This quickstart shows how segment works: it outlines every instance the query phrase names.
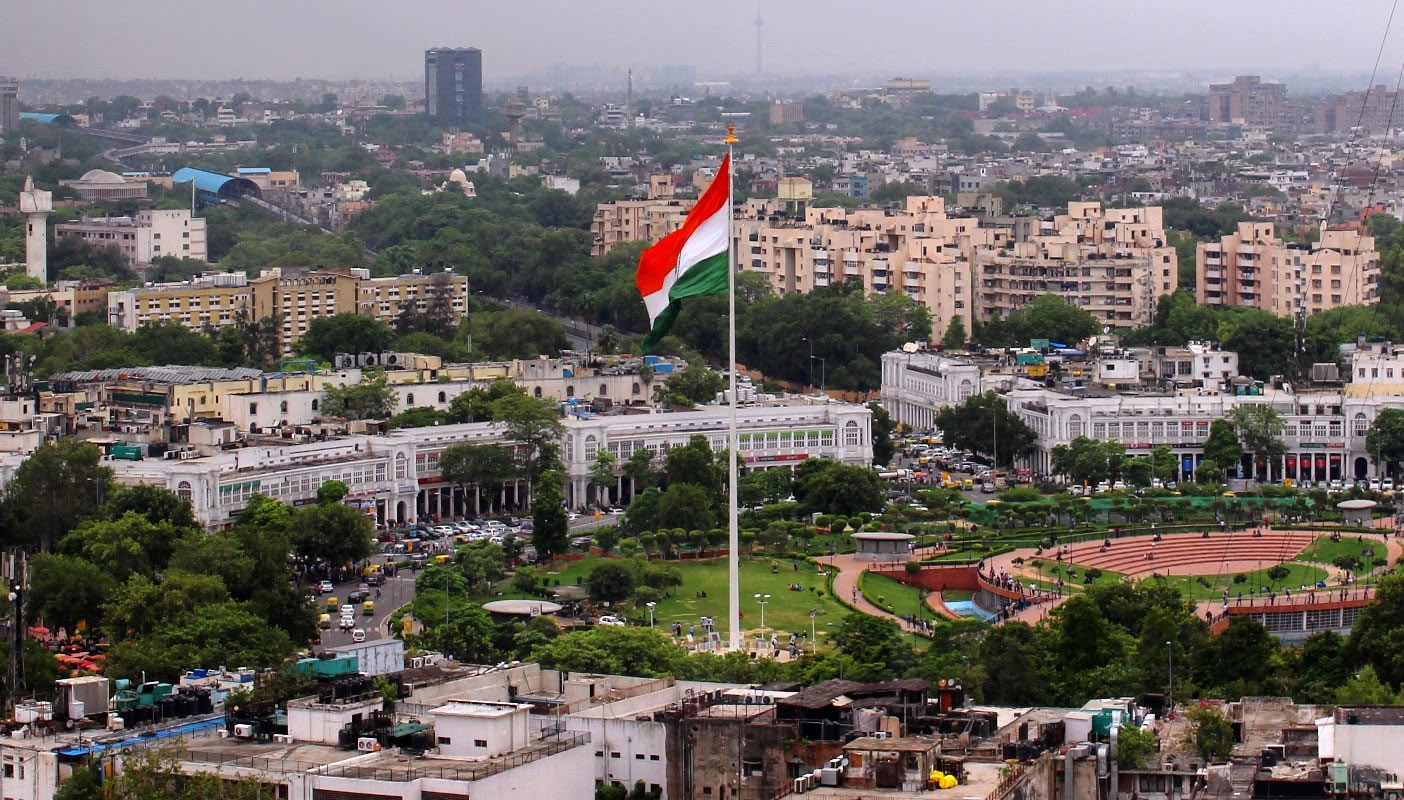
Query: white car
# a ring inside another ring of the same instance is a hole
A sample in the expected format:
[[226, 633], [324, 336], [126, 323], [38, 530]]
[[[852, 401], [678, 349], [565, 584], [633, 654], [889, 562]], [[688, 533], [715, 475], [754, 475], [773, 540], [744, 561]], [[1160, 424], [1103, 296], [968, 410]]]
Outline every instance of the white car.
[[322, 580], [319, 584], [317, 590], [319, 594], [323, 594], [328, 593], [334, 590], [334, 586], [332, 582], [328, 580]]
[[366, 633], [364, 629], [357, 628], [352, 631], [351, 636], [351, 641], [354, 643], [362, 643], [366, 641]]
[[350, 616], [354, 617], [355, 613], [355, 606], [351, 604], [345, 604], [340, 607], [340, 613], [342, 617]]
[[581, 515], [576, 512], [567, 512], [567, 517], [568, 521], [573, 521], [579, 519]]
[[597, 625], [622, 627], [628, 624], [622, 619], [616, 616], [610, 615], [600, 616]]
[[1329, 481], [1329, 491], [1336, 492], [1342, 491], [1344, 488], [1342, 481], [1338, 479]]
[[355, 628], [355, 618], [352, 616], [342, 616], [339, 621], [339, 628], [342, 630], [351, 630]]
[[1109, 491], [1111, 488], [1111, 484], [1105, 480], [1098, 483], [1095, 490], [1096, 493], [1103, 493]]
[[1068, 487], [1067, 492], [1070, 496], [1082, 496], [1084, 493], [1084, 487], [1079, 484], [1075, 484]]
[[1164, 483], [1161, 479], [1157, 478], [1152, 478], [1151, 484], [1151, 488], [1161, 489], [1165, 488]]
[[1368, 481], [1368, 489], [1372, 491], [1382, 491], [1382, 481], [1378, 478], [1373, 478]]
[[1127, 488], [1127, 484], [1122, 480], [1118, 480], [1113, 483], [1111, 488], [1115, 490], [1123, 490]]
[[910, 510], [920, 512], [926, 512], [930, 510], [926, 506], [919, 504], [915, 504], [910, 506], [909, 505]]
[[1395, 489], [1395, 481], [1391, 478], [1385, 478], [1382, 482], [1382, 487], [1381, 491], [1388, 492], [1393, 492]]

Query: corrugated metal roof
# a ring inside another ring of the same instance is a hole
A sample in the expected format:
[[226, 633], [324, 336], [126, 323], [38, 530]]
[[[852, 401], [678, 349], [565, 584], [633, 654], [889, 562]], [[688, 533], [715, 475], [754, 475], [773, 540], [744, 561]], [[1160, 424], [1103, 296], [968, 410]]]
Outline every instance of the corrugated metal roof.
[[172, 176], [172, 182], [176, 184], [183, 184], [193, 180], [197, 188], [201, 191], [216, 195], [231, 182], [235, 182], [242, 191], [251, 191], [256, 192], [257, 186], [247, 179], [190, 167], [185, 167], [176, 171]]
[[254, 379], [263, 374], [261, 370], [246, 367], [230, 368], [194, 366], [168, 365], [163, 366], [118, 368], [57, 373], [49, 376], [50, 382], [86, 383], [114, 381], [122, 379], [174, 384], [186, 384], [206, 381]]
[[54, 124], [66, 126], [76, 125], [76, 119], [70, 115], [66, 114], [31, 112], [20, 112], [19, 116], [23, 120], [28, 120], [44, 124]]

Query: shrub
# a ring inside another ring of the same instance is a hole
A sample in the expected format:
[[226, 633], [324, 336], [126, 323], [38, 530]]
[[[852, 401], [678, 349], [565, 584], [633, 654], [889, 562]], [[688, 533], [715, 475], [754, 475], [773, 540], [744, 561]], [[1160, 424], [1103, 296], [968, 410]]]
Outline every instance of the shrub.
[[905, 570], [910, 576], [919, 572], [921, 568], [919, 563], [915, 561], [907, 561], [905, 565]]
[[1234, 584], [1242, 584], [1248, 582], [1248, 576], [1243, 573], [1239, 573], [1234, 575], [1233, 580], [1232, 578]]
[[829, 529], [833, 523], [834, 517], [827, 514], [820, 514], [815, 519], [814, 523], [817, 528]]
[[1102, 570], [1095, 568], [1090, 568], [1085, 571], [1085, 578], [1089, 581], [1095, 581], [1103, 574]]
[[855, 531], [861, 530], [864, 523], [864, 518], [857, 516], [848, 519], [847, 521], [849, 526]]
[[1280, 564], [1268, 569], [1266, 573], [1269, 579], [1276, 581], [1280, 581], [1288, 577], [1291, 573], [1290, 569], [1284, 565]]
[[1346, 555], [1342, 555], [1332, 560], [1332, 564], [1341, 569], [1351, 571], [1359, 571], [1363, 566], [1360, 560], [1354, 556]]

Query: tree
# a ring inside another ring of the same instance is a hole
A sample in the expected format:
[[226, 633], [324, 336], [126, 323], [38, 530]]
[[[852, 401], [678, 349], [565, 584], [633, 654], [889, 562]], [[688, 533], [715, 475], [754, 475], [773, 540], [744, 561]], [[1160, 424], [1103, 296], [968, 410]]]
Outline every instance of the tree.
[[1116, 751], [1114, 755], [1119, 767], [1126, 769], [1143, 769], [1149, 767], [1157, 751], [1156, 738], [1153, 732], [1141, 729], [1132, 725], [1123, 725], [1119, 731]]
[[388, 420], [389, 428], [396, 429], [427, 427], [450, 423], [450, 418], [447, 413], [428, 406], [417, 406], [398, 413]]
[[134, 574], [152, 577], [165, 568], [180, 538], [190, 533], [190, 529], [178, 529], [169, 522], [153, 523], [142, 515], [128, 511], [116, 520], [96, 519], [86, 521], [64, 538], [58, 548], [67, 555], [79, 556], [106, 569], [117, 581], [125, 581]]
[[590, 630], [565, 634], [534, 650], [530, 659], [547, 669], [596, 673], [628, 674], [643, 677], [658, 677], [675, 674], [686, 661], [685, 653], [659, 631], [643, 627], [598, 626]]
[[872, 415], [871, 434], [873, 457], [873, 465], [885, 466], [890, 463], [895, 453], [895, 448], [892, 442], [892, 434], [896, 427], [887, 411], [875, 400], [867, 405]]
[[1206, 706], [1191, 709], [1186, 715], [1189, 725], [1184, 737], [1185, 745], [1191, 748], [1206, 762], [1225, 761], [1233, 750], [1234, 736], [1232, 726], [1222, 712], [1215, 708]]
[[148, 484], [115, 487], [103, 505], [101, 513], [104, 518], [117, 519], [129, 511], [138, 513], [153, 523], [168, 522], [178, 528], [200, 528], [189, 502], [168, 489]]
[[332, 362], [337, 354], [346, 353], [355, 354], [365, 352], [378, 354], [388, 350], [395, 334], [390, 327], [372, 317], [354, 313], [340, 313], [331, 316], [314, 318], [308, 324], [307, 330], [295, 345], [300, 353], [315, 357], [324, 362]]
[[655, 450], [648, 448], [636, 449], [623, 466], [623, 471], [630, 479], [633, 485], [633, 491], [635, 495], [656, 484], [659, 478], [658, 472], [654, 468]]
[[162, 617], [147, 635], [118, 642], [110, 651], [106, 667], [114, 674], [138, 674], [145, 671], [150, 679], [174, 682], [191, 663], [238, 664], [259, 668], [279, 664], [293, 649], [293, 643], [285, 631], [258, 617], [242, 604], [231, 602], [201, 604], [173, 617]]
[[82, 558], [38, 553], [30, 561], [30, 591], [26, 608], [28, 619], [31, 623], [42, 618], [51, 629], [65, 628], [71, 634], [80, 620], [87, 622], [91, 628], [100, 624], [102, 605], [116, 588], [117, 583], [106, 570]]
[[689, 529], [693, 526], [709, 528], [716, 524], [718, 512], [718, 504], [715, 497], [702, 487], [689, 483], [679, 483], [669, 487], [659, 498], [656, 525], [660, 527]]
[[490, 615], [479, 606], [464, 606], [453, 610], [449, 620], [425, 632], [426, 645], [442, 651], [456, 659], [468, 663], [496, 663], [504, 655], [494, 642], [494, 628]]
[[602, 497], [606, 499], [608, 489], [616, 485], [615, 469], [618, 463], [618, 458], [610, 452], [602, 449], [597, 454], [595, 460], [591, 465], [590, 479], [597, 491], [596, 498], [598, 504], [602, 506], [606, 504]]
[[1009, 410], [1004, 400], [992, 391], [970, 396], [962, 405], [945, 407], [936, 415], [936, 425], [944, 432], [946, 445], [994, 456], [997, 447], [998, 464], [1012, 466], [1014, 459], [1032, 453], [1037, 436], [1019, 417]]
[[475, 315], [472, 326], [475, 345], [483, 350], [489, 358], [506, 360], [513, 359], [533, 359], [543, 355], [552, 356], [569, 347], [569, 341], [560, 323], [539, 311], [528, 309], [510, 309], [505, 311]]
[[726, 389], [726, 381], [720, 373], [716, 372], [701, 364], [691, 364], [683, 370], [667, 378], [664, 383], [655, 387], [655, 395], [661, 405], [684, 406], [713, 402], [717, 393]]
[[322, 407], [323, 413], [332, 417], [341, 417], [352, 420], [374, 419], [381, 420], [391, 417], [397, 400], [394, 391], [389, 387], [384, 373], [376, 373], [372, 376], [365, 376], [358, 384], [326, 387]]
[[849, 613], [844, 618], [837, 631], [836, 638], [840, 652], [852, 658], [857, 667], [850, 679], [862, 681], [875, 681], [887, 679], [895, 674], [903, 674], [914, 660], [911, 648], [903, 639], [902, 630], [894, 621], [859, 613]]
[[1066, 302], [1059, 296], [1051, 294], [1039, 295], [1027, 305], [1002, 320], [977, 323], [972, 339], [988, 346], [1028, 346], [1029, 340], [1039, 338], [1071, 345], [1099, 333], [1103, 327], [1090, 313]]
[[518, 467], [510, 450], [496, 445], [482, 445], [458, 444], [447, 447], [441, 455], [439, 463], [442, 477], [462, 488], [473, 486], [473, 509], [475, 517], [480, 511], [481, 492], [486, 488], [494, 496], [507, 481], [516, 476]]
[[1095, 440], [1080, 435], [1068, 444], [1055, 446], [1052, 453], [1052, 468], [1055, 473], [1070, 476], [1075, 482], [1091, 484], [1121, 476], [1125, 448], [1120, 442]]
[[494, 405], [500, 400], [508, 396], [525, 395], [525, 390], [514, 381], [508, 378], [497, 378], [486, 389], [476, 387], [451, 399], [449, 414], [451, 421], [459, 423], [470, 422], [485, 422], [494, 420]]
[[536, 486], [536, 495], [533, 501], [533, 518], [532, 541], [539, 558], [549, 561], [569, 548], [569, 533], [562, 489], [564, 477], [561, 473], [551, 470], [542, 473]]
[[1163, 444], [1153, 446], [1149, 458], [1153, 477], [1157, 478], [1163, 481], [1173, 481], [1178, 474], [1179, 468], [1179, 461], [1169, 445]]
[[1358, 674], [1343, 682], [1337, 690], [1333, 699], [1337, 704], [1350, 706], [1365, 705], [1393, 705], [1404, 695], [1380, 680], [1373, 666], [1365, 665]]
[[310, 559], [324, 561], [333, 566], [344, 566], [365, 558], [371, 554], [374, 526], [369, 518], [357, 509], [338, 503], [306, 506], [296, 511], [292, 534], [292, 543], [297, 553]]
[[882, 486], [874, 471], [868, 468], [842, 464], [824, 459], [810, 459], [801, 464], [795, 479], [795, 497], [811, 511], [848, 516], [879, 510], [883, 504]]
[[959, 315], [953, 315], [941, 340], [942, 347], [946, 350], [963, 350], [967, 341], [967, 334], [963, 317]]
[[503, 546], [490, 541], [478, 540], [458, 548], [455, 565], [465, 580], [469, 590], [479, 594], [490, 589], [493, 583], [499, 580], [506, 574], [506, 558]]
[[1378, 466], [1382, 464], [1387, 472], [1392, 472], [1404, 459], [1404, 409], [1384, 408], [1379, 411], [1366, 432], [1366, 448]]
[[668, 454], [665, 469], [670, 487], [682, 484], [689, 484], [703, 488], [716, 502], [720, 502], [722, 494], [722, 483], [725, 471], [725, 464], [712, 450], [707, 437], [694, 433], [685, 446], [672, 448]]
[[348, 485], [341, 481], [335, 480], [329, 480], [319, 486], [316, 493], [316, 501], [318, 505], [334, 504], [339, 503], [346, 497], [350, 490]]
[[1214, 465], [1218, 471], [1218, 477], [1222, 477], [1223, 470], [1236, 468], [1241, 462], [1243, 451], [1237, 432], [1233, 423], [1225, 419], [1216, 419], [1211, 423], [1208, 437], [1204, 445], [1204, 460]]
[[1255, 460], [1265, 463], [1270, 476], [1272, 463], [1285, 452], [1285, 446], [1280, 438], [1283, 427], [1281, 416], [1272, 406], [1265, 404], [1239, 405], [1233, 409], [1230, 418], [1244, 447], [1255, 456]]
[[504, 396], [492, 403], [492, 413], [495, 420], [503, 423], [507, 438], [528, 445], [523, 454], [522, 473], [534, 480], [539, 480], [539, 473], [546, 469], [553, 468], [558, 460], [557, 452], [564, 430], [558, 410], [550, 401], [529, 397], [523, 393]]
[[1350, 634], [1348, 648], [1351, 659], [1356, 665], [1372, 665], [1379, 678], [1393, 686], [1399, 686], [1404, 680], [1404, 576], [1390, 575], [1380, 580], [1374, 601], [1363, 609]]
[[597, 603], [613, 603], [625, 600], [632, 596], [635, 590], [635, 579], [633, 573], [622, 565], [609, 561], [605, 561], [595, 566], [585, 582], [590, 599]]
[[100, 464], [101, 452], [94, 444], [72, 439], [63, 439], [56, 442], [43, 444], [19, 465], [5, 489], [5, 510], [10, 522], [8, 540], [14, 544], [49, 550], [82, 519], [91, 514], [112, 491], [112, 471]]

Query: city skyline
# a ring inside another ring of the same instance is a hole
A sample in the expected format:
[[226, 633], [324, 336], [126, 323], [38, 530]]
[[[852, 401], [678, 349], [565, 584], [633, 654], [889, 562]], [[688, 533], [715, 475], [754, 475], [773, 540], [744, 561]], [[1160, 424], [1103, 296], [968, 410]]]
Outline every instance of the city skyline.
[[[42, 78], [356, 78], [413, 80], [422, 68], [422, 51], [441, 46], [481, 48], [489, 57], [484, 82], [492, 86], [560, 64], [626, 65], [688, 63], [706, 77], [748, 74], [754, 70], [757, 5], [750, 0], [721, 0], [703, 16], [680, 18], [674, 8], [631, 0], [609, 0], [588, 6], [554, 0], [481, 10], [444, 0], [417, 0], [402, 14], [386, 16], [369, 3], [320, 0], [292, 6], [257, 0], [230, 6], [197, 5], [174, 7], [147, 0], [116, 7], [83, 4], [10, 8], [0, 36], [0, 73]], [[1147, 14], [1127, 14], [1121, 5], [1090, 24], [1086, 8], [1018, 0], [994, 9], [887, 0], [870, 8], [876, 24], [853, 30], [847, 23], [852, 8], [830, 0], [768, 0], [762, 3], [764, 68], [775, 76], [973, 73], [1222, 70], [1225, 76], [1235, 72], [1360, 71], [1369, 68], [1362, 54], [1376, 52], [1388, 7], [1355, 1], [1340, 13], [1322, 16], [1304, 2], [1239, 2], [1231, 8], [1198, 0], [1181, 4], [1159, 24], [1145, 24], [1158, 7], [1144, 4]], [[1310, 18], [1319, 46], [1304, 60], [1299, 49], [1280, 47], [1282, 40], [1301, 41], [1300, 22]], [[1397, 34], [1385, 45], [1385, 64], [1404, 54], [1404, 42]], [[155, 37], [158, 46], [130, 49], [128, 42]], [[1256, 35], [1241, 36], [1242, 25], [1250, 22]]]

